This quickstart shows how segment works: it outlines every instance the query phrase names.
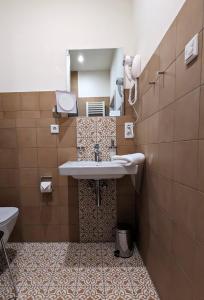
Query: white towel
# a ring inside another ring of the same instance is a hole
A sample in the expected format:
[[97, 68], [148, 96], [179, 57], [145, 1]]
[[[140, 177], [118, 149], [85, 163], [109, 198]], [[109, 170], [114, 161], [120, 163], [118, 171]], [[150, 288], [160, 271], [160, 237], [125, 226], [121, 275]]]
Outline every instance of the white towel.
[[116, 155], [112, 157], [112, 161], [116, 162], [122, 165], [127, 166], [142, 164], [144, 162], [145, 158], [144, 154], [140, 153], [135, 153], [133, 154], [122, 155], [120, 156], [121, 155]]

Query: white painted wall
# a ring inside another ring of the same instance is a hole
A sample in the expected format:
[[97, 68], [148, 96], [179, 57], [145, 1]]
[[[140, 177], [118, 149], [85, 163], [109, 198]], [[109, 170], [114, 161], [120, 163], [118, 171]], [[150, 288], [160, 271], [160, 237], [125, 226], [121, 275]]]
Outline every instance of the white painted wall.
[[186, 0], [133, 0], [133, 17], [134, 39], [135, 44], [134, 49], [134, 54], [141, 54], [142, 62], [142, 69], [143, 69], [155, 51], [169, 27], [175, 18], [185, 1]]
[[132, 0], [34, 0], [0, 0], [0, 36], [1, 40], [0, 55], [0, 92], [13, 91], [24, 91], [47, 90], [65, 89], [65, 49], [90, 48], [111, 48], [124, 47], [128, 53], [133, 47], [132, 8]]
[[110, 97], [110, 72], [108, 71], [81, 71], [83, 72], [78, 72], [78, 96], [81, 97]]

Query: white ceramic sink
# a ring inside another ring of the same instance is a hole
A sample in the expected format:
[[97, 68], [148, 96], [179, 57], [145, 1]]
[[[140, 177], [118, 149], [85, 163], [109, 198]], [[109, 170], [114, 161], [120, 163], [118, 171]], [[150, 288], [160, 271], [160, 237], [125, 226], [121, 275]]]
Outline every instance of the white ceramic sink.
[[138, 173], [139, 165], [132, 166], [126, 167], [112, 161], [104, 161], [100, 162], [90, 161], [69, 161], [59, 166], [59, 171], [60, 175], [67, 176], [71, 176], [75, 178], [76, 179], [92, 179], [96, 180], [105, 179], [115, 179], [120, 178], [126, 175], [131, 175], [136, 174]]

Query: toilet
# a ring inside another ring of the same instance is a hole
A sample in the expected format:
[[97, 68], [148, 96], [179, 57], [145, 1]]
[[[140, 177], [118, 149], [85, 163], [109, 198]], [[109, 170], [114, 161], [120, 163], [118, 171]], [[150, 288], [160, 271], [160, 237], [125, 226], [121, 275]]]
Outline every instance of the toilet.
[[4, 236], [3, 238], [5, 243], [7, 242], [11, 234], [16, 223], [19, 212], [19, 209], [15, 207], [0, 207], [0, 231], [2, 231], [4, 232]]

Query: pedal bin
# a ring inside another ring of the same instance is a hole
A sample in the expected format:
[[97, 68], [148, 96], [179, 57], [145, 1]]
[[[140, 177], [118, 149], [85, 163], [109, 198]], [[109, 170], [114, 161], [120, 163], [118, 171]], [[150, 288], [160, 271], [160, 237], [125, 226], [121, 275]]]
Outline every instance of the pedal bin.
[[126, 224], [119, 224], [116, 229], [116, 237], [115, 248], [114, 255], [117, 257], [127, 258], [132, 256], [133, 254], [133, 250], [134, 250], [132, 238], [131, 231], [130, 227]]

